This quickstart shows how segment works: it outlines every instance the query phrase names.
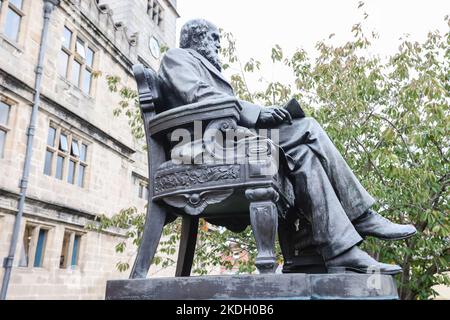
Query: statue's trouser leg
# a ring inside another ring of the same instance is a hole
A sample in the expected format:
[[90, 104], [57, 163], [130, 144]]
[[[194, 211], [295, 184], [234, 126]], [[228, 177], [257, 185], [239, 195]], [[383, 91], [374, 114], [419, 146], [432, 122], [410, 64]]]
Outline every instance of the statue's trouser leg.
[[301, 207], [310, 223], [311, 223], [313, 242], [320, 250], [324, 259], [327, 260], [340, 254], [362, 241], [362, 239], [354, 228], [350, 220], [342, 206], [319, 159], [308, 145], [302, 145], [298, 147], [298, 154], [301, 165], [293, 173], [295, 189], [295, 193], [297, 205]]
[[[373, 205], [375, 201], [368, 193], [360, 183], [326, 133], [314, 118], [308, 118], [295, 119], [292, 125], [284, 124], [278, 127], [279, 133], [280, 145], [288, 156], [293, 159], [297, 167], [302, 166], [302, 160], [300, 159], [304, 150], [303, 146], [307, 145], [314, 154], [325, 172], [333, 188], [335, 193], [348, 217], [352, 221], [362, 214]], [[321, 197], [317, 193], [316, 196]]]

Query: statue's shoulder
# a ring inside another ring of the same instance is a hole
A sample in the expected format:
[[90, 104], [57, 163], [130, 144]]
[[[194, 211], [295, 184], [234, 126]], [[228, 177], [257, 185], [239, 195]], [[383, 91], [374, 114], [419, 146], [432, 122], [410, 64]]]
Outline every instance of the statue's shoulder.
[[172, 48], [167, 51], [164, 56], [161, 62], [160, 67], [160, 71], [168, 72], [172, 72], [173, 70], [177, 70], [181, 67], [186, 68], [198, 68], [199, 63], [197, 59], [190, 53], [188, 49], [176, 48]]
[[192, 56], [187, 49], [177, 48], [171, 48], [173, 49], [169, 49], [165, 54], [164, 58], [169, 59], [178, 59], [176, 58], [188, 59], [192, 58]]

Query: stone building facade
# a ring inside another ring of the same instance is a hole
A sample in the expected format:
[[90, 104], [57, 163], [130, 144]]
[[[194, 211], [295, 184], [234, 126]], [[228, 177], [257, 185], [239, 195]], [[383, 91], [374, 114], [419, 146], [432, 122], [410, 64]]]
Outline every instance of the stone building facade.
[[[147, 176], [146, 157], [141, 146], [131, 135], [126, 116], [115, 117], [112, 112], [121, 98], [109, 92], [105, 76], [109, 74], [119, 76], [122, 83], [131, 87], [135, 86], [131, 70], [132, 65], [139, 62], [157, 70], [159, 62], [159, 47], [174, 47], [177, 15], [175, 0], [61, 0], [51, 16], [47, 49], [45, 56], [40, 108], [36, 127], [26, 202], [7, 299], [103, 299], [107, 279], [128, 277], [128, 272], [120, 273], [115, 266], [118, 261], [133, 262], [134, 250], [130, 249], [120, 254], [115, 251], [115, 244], [124, 238], [124, 230], [90, 231], [85, 228], [99, 214], [111, 215], [124, 208], [134, 206], [143, 211]], [[19, 196], [18, 186], [22, 176], [28, 129], [33, 102], [35, 75], [43, 23], [43, 0], [1, 0], [0, 8], [0, 260], [8, 255]], [[3, 278], [3, 267], [0, 274]]]

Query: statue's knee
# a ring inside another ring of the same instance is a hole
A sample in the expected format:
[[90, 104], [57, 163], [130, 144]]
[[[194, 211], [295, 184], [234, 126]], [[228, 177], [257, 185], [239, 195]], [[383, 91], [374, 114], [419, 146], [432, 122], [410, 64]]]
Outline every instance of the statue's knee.
[[311, 135], [315, 137], [323, 135], [325, 132], [321, 125], [320, 124], [317, 120], [311, 117], [306, 117], [300, 120], [304, 121], [303, 126], [307, 128], [307, 130], [310, 134]]
[[302, 118], [294, 119], [293, 124], [294, 126], [299, 128], [302, 132], [308, 132], [315, 135], [320, 134], [324, 131], [320, 124], [314, 118], [310, 117], [306, 117]]
[[303, 118], [309, 123], [315, 125], [319, 123], [312, 117], [307, 117]]
[[310, 117], [306, 117], [305, 116], [304, 121], [306, 121], [309, 127], [313, 128], [317, 128], [322, 129], [319, 123], [314, 118]]

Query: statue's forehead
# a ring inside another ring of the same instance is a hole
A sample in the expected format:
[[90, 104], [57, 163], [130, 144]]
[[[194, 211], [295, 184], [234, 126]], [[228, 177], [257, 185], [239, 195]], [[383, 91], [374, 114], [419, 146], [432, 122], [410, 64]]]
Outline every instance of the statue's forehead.
[[219, 28], [217, 26], [210, 22], [207, 23], [208, 26], [210, 31], [214, 32], [219, 33]]

